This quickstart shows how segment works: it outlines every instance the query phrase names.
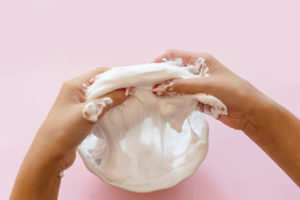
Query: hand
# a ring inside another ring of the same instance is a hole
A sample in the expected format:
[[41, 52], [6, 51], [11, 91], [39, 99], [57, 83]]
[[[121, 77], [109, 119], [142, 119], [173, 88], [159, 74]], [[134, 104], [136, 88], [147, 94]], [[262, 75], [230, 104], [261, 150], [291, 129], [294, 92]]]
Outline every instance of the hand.
[[170, 87], [168, 87], [166, 93], [188, 93], [186, 94], [204, 93], [212, 95], [221, 100], [228, 108], [228, 115], [220, 115], [218, 119], [227, 125], [233, 128], [243, 130], [247, 128], [250, 119], [254, 117], [255, 107], [260, 105], [260, 101], [268, 99], [266, 97], [249, 83], [232, 72], [224, 66], [212, 56], [210, 54], [189, 52], [176, 50], [169, 50], [164, 54], [157, 58], [154, 62], [162, 62], [166, 59], [182, 58], [184, 65], [193, 64], [200, 57], [204, 58], [205, 62], [209, 69], [210, 76], [192, 79], [179, 79], [171, 80], [175, 83]]
[[[64, 83], [58, 96], [53, 106], [46, 119], [39, 130], [33, 143], [31, 148], [33, 148], [37, 151], [41, 151], [41, 147], [46, 153], [50, 153], [51, 155], [63, 157], [65, 161], [65, 168], [69, 167], [74, 161], [76, 153], [76, 148], [87, 135], [95, 124], [87, 120], [82, 117], [82, 112], [83, 106], [87, 103], [85, 99], [85, 86], [92, 84], [93, 77], [98, 74], [105, 72], [108, 68], [98, 68], [79, 77], [69, 80]], [[120, 104], [127, 99], [123, 90], [119, 89], [99, 98], [90, 101], [96, 101], [105, 97], [109, 97], [113, 100], [113, 104], [106, 106], [99, 118], [100, 118], [110, 109], [115, 106]]]
[[[95, 75], [105, 72], [108, 68], [98, 68], [88, 73], [73, 79], [69, 80], [64, 83], [58, 96], [46, 119], [39, 130], [23, 162], [18, 174], [10, 199], [14, 200], [23, 199], [57, 199], [58, 192], [61, 180], [61, 172], [68, 167], [74, 162], [76, 154], [76, 148], [91, 130], [94, 124], [83, 118], [82, 111], [85, 104], [88, 103], [85, 99], [85, 87], [91, 84]], [[102, 98], [109, 97], [113, 100], [112, 104], [108, 105], [103, 109], [99, 119], [110, 109], [126, 100], [130, 96], [125, 96], [125, 91], [120, 89], [107, 94], [96, 99], [88, 100], [95, 102], [101, 101]]]
[[170, 87], [169, 86], [164, 94], [183, 93], [193, 94], [198, 93], [205, 93], [213, 95], [222, 101], [227, 107], [228, 111], [228, 115], [220, 115], [219, 120], [230, 127], [241, 130], [268, 154], [294, 181], [300, 187], [300, 153], [299, 149], [300, 139], [300, 120], [286, 109], [261, 93], [249, 83], [236, 75], [224, 66], [209, 54], [197, 53], [174, 50], [170, 50], [155, 60], [155, 62], [161, 62], [167, 59], [182, 58], [184, 64], [194, 64], [196, 60], [200, 57], [204, 58], [209, 69], [210, 76], [192, 79], [180, 79], [170, 80], [175, 83]]

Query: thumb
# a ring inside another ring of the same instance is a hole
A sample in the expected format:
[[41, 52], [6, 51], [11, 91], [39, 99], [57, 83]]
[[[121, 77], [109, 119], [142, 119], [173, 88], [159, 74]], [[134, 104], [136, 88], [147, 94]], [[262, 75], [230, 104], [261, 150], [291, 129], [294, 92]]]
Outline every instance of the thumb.
[[210, 89], [210, 81], [211, 83], [210, 77], [200, 77], [202, 78], [182, 79], [175, 79], [169, 80], [165, 82], [157, 84], [153, 86], [152, 91], [155, 95], [160, 96], [169, 96], [177, 94], [188, 94], [205, 93], [209, 93]]
[[130, 98], [130, 94], [131, 92], [130, 91], [128, 96], [128, 92], [126, 91], [131, 89], [118, 89], [96, 99], [93, 99], [84, 103], [83, 102], [82, 113], [83, 117], [87, 120], [92, 122], [96, 122], [108, 111], [112, 108], [118, 105], [119, 105], [125, 101], [129, 98]]

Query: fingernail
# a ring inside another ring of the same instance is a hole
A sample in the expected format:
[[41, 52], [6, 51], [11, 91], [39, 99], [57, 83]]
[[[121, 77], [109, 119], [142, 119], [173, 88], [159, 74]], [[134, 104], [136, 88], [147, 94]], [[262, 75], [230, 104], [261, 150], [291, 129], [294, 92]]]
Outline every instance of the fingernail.
[[173, 91], [172, 85], [173, 87], [174, 83], [175, 82], [170, 81], [172, 82], [167, 82], [156, 84], [152, 87], [152, 93], [157, 96], [164, 96], [172, 94], [170, 95], [174, 94], [169, 92]]
[[157, 96], [161, 96], [162, 94], [157, 92], [156, 89], [161, 85], [159, 84], [155, 84], [152, 88], [152, 93]]
[[93, 77], [89, 79], [89, 83], [90, 85], [94, 83], [95, 81], [95, 77]]
[[164, 62], [168, 62], [167, 58], [164, 58], [163, 56], [162, 61]]
[[129, 89], [128, 87], [128, 95], [130, 96], [134, 95], [135, 91], [135, 88], [134, 87], [130, 87]]
[[134, 87], [129, 87], [131, 88], [123, 88], [121, 89], [125, 92], [125, 96], [132, 96], [134, 93], [135, 92]]

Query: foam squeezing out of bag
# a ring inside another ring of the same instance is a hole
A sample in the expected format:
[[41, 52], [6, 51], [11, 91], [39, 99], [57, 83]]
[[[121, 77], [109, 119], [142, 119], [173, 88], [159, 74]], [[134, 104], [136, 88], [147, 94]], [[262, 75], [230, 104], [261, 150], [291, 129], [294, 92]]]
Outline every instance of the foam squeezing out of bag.
[[154, 63], [132, 66], [117, 67], [96, 76], [95, 82], [87, 88], [86, 95], [87, 99], [99, 97], [116, 89], [134, 87], [135, 90], [131, 97], [122, 104], [108, 111], [95, 125], [94, 129], [80, 145], [78, 150], [88, 169], [108, 184], [135, 192], [148, 192], [172, 187], [193, 174], [206, 155], [208, 148], [208, 125], [203, 113], [197, 109], [197, 103], [201, 102], [210, 105], [211, 109], [203, 111], [215, 117], [221, 114], [227, 114], [227, 108], [221, 101], [214, 97], [206, 94], [184, 95], [176, 95], [168, 97], [157, 97], [152, 93], [153, 85], [175, 78], [199, 78], [208, 76], [208, 69], [203, 58], [199, 58], [195, 65], [183, 66], [180, 59], [158, 63]]

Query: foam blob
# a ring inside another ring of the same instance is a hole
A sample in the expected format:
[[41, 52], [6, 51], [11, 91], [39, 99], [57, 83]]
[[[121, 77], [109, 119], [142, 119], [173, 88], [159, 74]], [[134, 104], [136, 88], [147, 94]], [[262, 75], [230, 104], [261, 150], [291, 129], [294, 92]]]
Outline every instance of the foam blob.
[[227, 114], [227, 108], [221, 101], [214, 97], [206, 94], [184, 95], [175, 95], [163, 97], [158, 97], [153, 94], [153, 85], [175, 78], [199, 78], [208, 76], [208, 69], [203, 58], [199, 58], [195, 65], [183, 66], [180, 59], [158, 63], [131, 66], [117, 67], [96, 76], [95, 82], [87, 88], [86, 99], [94, 99], [116, 89], [135, 87], [134, 91], [129, 99], [122, 104], [108, 111], [95, 125], [94, 129], [80, 145], [77, 149], [88, 169], [108, 184], [135, 192], [149, 192], [168, 188], [173, 186], [192, 175], [204, 158], [208, 149], [208, 124], [203, 114], [196, 108], [199, 102], [210, 105], [212, 109], [204, 111], [216, 118], [220, 114]]

